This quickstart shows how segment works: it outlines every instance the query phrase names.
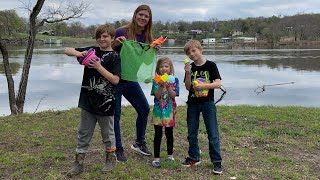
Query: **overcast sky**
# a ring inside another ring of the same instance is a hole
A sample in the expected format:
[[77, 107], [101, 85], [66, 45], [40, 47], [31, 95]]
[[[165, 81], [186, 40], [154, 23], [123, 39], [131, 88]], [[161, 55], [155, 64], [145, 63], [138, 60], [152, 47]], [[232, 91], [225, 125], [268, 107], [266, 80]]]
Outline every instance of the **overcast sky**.
[[[169, 21], [173, 22], [181, 20], [188, 21], [206, 21], [214, 18], [220, 20], [227, 20], [240, 18], [255, 17], [264, 16], [262, 17], [294, 15], [300, 13], [320, 13], [320, 0], [146, 0], [142, 1], [132, 0], [83, 0], [86, 1], [91, 2], [91, 10], [85, 13], [81, 19], [77, 19], [76, 21], [82, 21], [85, 25], [98, 24], [102, 24], [106, 22], [113, 22], [117, 20], [125, 19], [130, 20], [135, 9], [141, 4], [147, 4], [151, 7], [153, 15], [153, 20], [157, 21], [160, 20], [164, 22]], [[34, 5], [37, 0], [1, 0], [0, 5], [0, 10], [11, 9], [16, 9], [20, 17], [21, 16], [27, 16], [27, 12], [20, 8], [24, 6], [22, 2], [30, 2]], [[43, 6], [54, 5], [68, 0], [46, 0], [45, 5]], [[71, 2], [76, 3], [82, 0], [71, 0]]]

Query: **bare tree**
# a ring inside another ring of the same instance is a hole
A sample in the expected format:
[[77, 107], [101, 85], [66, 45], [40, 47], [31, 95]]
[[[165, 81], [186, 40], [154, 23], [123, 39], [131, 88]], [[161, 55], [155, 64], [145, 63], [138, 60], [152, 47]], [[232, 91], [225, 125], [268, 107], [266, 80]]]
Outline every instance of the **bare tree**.
[[24, 61], [21, 77], [17, 94], [16, 93], [14, 85], [14, 82], [9, 62], [9, 58], [8, 51], [6, 47], [6, 43], [0, 36], [0, 49], [3, 56], [3, 62], [8, 86], [9, 102], [10, 106], [11, 114], [19, 114], [23, 113], [24, 104], [25, 102], [26, 92], [28, 81], [29, 72], [33, 54], [35, 40], [36, 34], [40, 27], [47, 23], [54, 23], [68, 20], [74, 18], [80, 18], [87, 9], [89, 5], [87, 3], [81, 2], [76, 5], [69, 3], [67, 4], [66, 8], [63, 8], [62, 5], [55, 7], [48, 7], [43, 14], [40, 14], [44, 4], [45, 0], [37, 0], [37, 1], [33, 8], [30, 8], [30, 4], [24, 4], [26, 9], [30, 12], [29, 19], [28, 39], [27, 44]]

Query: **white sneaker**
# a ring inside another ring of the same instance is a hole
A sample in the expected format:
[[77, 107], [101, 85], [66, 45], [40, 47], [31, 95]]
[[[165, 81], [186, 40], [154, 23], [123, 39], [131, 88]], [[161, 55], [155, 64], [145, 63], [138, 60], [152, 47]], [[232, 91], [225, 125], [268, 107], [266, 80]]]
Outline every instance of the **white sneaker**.
[[170, 161], [175, 161], [175, 160], [172, 156], [168, 156], [167, 160]]

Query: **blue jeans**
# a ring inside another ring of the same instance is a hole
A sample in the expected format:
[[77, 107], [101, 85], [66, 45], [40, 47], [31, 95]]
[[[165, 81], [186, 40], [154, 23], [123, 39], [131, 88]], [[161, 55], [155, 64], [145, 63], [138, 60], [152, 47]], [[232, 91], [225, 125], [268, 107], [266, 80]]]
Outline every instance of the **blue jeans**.
[[122, 95], [126, 98], [136, 111], [137, 112], [136, 125], [136, 142], [137, 144], [141, 144], [145, 143], [145, 138], [146, 128], [148, 120], [148, 116], [150, 109], [148, 102], [138, 82], [126, 81], [122, 81], [117, 84], [116, 89], [116, 103], [114, 119], [114, 128], [116, 141], [116, 145], [117, 149], [122, 147], [121, 136], [120, 125], [121, 109], [121, 105]]
[[220, 153], [220, 146], [218, 126], [217, 118], [216, 113], [216, 107], [213, 101], [203, 102], [205, 103], [193, 104], [189, 103], [187, 109], [187, 116], [188, 136], [189, 148], [188, 153], [190, 158], [194, 160], [200, 160], [200, 155], [198, 143], [198, 138], [199, 122], [200, 112], [202, 112], [203, 117], [208, 137], [209, 143], [209, 151], [211, 162], [221, 162], [222, 160]]

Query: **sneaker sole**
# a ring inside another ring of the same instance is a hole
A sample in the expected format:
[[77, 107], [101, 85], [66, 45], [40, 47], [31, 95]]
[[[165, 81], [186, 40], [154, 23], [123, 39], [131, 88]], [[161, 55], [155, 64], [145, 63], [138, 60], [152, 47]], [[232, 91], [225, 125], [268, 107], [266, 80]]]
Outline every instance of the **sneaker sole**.
[[[196, 163], [192, 165], [193, 166], [197, 166], [201, 164], [201, 162], [196, 162]], [[181, 164], [183, 165], [182, 166], [186, 167], [190, 167], [192, 166], [190, 164], [186, 165]]]
[[138, 148], [136, 148], [132, 145], [131, 144], [131, 149], [135, 151], [137, 153], [147, 156], [151, 156], [151, 154], [148, 154], [142, 151]]
[[217, 171], [213, 170], [213, 173], [218, 175], [222, 174], [222, 171]]
[[124, 161], [121, 161], [117, 159], [116, 158], [116, 162], [123, 163], [124, 163], [128, 160]]

